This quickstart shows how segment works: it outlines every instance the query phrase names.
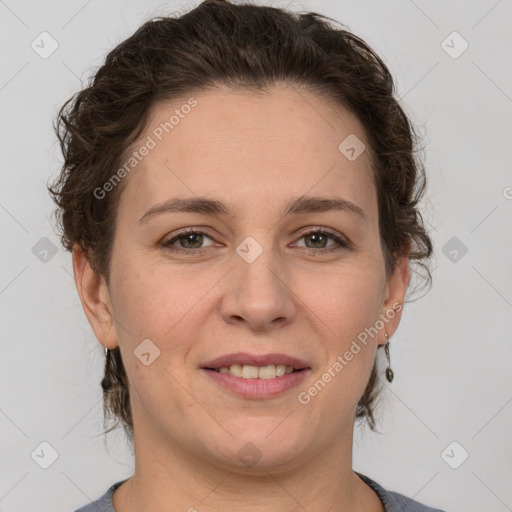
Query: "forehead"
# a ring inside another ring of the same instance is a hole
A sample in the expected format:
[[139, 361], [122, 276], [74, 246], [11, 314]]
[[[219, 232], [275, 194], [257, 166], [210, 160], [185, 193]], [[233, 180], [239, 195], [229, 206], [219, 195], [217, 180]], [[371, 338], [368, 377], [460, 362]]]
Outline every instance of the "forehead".
[[[276, 86], [261, 92], [220, 88], [170, 101], [157, 103], [153, 108], [148, 126], [137, 142], [130, 149], [128, 155], [144, 146], [151, 147], [135, 166], [128, 179], [120, 204], [129, 202], [131, 211], [141, 213], [150, 206], [176, 196], [210, 196], [224, 199], [238, 210], [254, 205], [278, 208], [292, 197], [307, 195], [341, 196], [361, 206], [370, 216], [376, 213], [376, 198], [370, 171], [370, 153], [364, 130], [356, 117], [348, 111], [306, 90], [287, 86]], [[364, 145], [366, 149], [355, 159], [350, 160], [345, 152], [346, 140], [359, 151]]]

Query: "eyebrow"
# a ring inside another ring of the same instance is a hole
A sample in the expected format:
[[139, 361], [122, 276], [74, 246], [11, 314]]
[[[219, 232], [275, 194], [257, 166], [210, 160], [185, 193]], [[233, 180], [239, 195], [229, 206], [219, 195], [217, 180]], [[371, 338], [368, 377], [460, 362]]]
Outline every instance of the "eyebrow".
[[[154, 206], [147, 210], [139, 220], [140, 223], [146, 223], [151, 218], [158, 214], [173, 212], [179, 212], [198, 213], [221, 216], [229, 215], [229, 209], [225, 204], [218, 200], [205, 197], [196, 197], [192, 198], [175, 198]], [[302, 196], [288, 202], [283, 209], [283, 215], [313, 213], [324, 212], [334, 210], [346, 212], [362, 220], [367, 223], [367, 218], [363, 209], [355, 204], [342, 198], [328, 198], [313, 196]]]

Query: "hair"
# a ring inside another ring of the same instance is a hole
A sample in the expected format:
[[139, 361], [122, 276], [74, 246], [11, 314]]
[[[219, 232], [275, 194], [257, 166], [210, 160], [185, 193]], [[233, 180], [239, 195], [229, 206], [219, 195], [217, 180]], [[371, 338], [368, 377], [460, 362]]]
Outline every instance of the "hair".
[[[125, 179], [102, 199], [97, 198], [93, 191], [108, 181], [123, 162], [123, 157], [148, 124], [152, 108], [159, 102], [214, 89], [221, 86], [258, 92], [280, 82], [299, 87], [323, 97], [355, 114], [364, 127], [371, 153], [371, 175], [377, 191], [380, 239], [387, 277], [395, 270], [398, 256], [408, 247], [409, 260], [427, 273], [421, 277], [430, 285], [432, 280], [429, 268], [432, 244], [418, 207], [426, 186], [425, 170], [417, 149], [418, 135], [395, 97], [395, 86], [390, 72], [379, 56], [361, 39], [334, 20], [313, 12], [295, 13], [278, 8], [248, 4], [233, 4], [226, 0], [205, 0], [194, 9], [178, 17], [156, 17], [146, 22], [110, 52], [85, 88], [74, 95], [60, 109], [54, 124], [64, 161], [59, 175], [48, 189], [58, 207], [55, 211], [61, 242], [66, 250], [72, 251], [76, 243], [83, 250], [95, 273], [109, 284], [109, 273], [119, 197], [126, 184]], [[128, 382], [119, 347], [108, 351], [103, 381], [105, 419], [111, 413], [117, 421], [111, 430], [121, 422], [129, 438], [133, 441], [133, 426]], [[366, 421], [375, 431], [374, 407], [380, 391], [377, 356], [367, 386], [356, 407], [355, 418]]]

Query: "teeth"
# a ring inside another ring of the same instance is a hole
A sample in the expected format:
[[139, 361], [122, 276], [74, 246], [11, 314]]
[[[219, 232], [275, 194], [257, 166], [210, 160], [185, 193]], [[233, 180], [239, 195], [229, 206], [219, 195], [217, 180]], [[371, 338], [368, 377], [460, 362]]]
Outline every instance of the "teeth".
[[242, 377], [242, 366], [237, 364], [233, 365], [232, 365], [228, 368], [225, 367], [231, 375], [238, 377]]
[[293, 367], [280, 364], [278, 365], [269, 365], [260, 367], [256, 366], [234, 364], [229, 367], [222, 367], [216, 370], [221, 373], [230, 374], [236, 377], [239, 377], [247, 379], [270, 379], [282, 376], [294, 372]]
[[246, 365], [242, 366], [242, 378], [249, 379], [253, 379], [258, 378], [259, 374], [259, 368], [255, 366], [251, 366]]
[[261, 379], [271, 379], [276, 377], [277, 373], [275, 365], [269, 365], [264, 367], [260, 367], [258, 370], [258, 377]]

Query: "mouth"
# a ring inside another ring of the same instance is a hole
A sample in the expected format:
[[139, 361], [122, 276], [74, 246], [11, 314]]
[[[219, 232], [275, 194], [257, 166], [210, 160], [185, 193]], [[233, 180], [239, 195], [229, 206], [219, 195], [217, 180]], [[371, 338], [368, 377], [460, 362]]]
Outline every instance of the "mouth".
[[219, 357], [200, 367], [214, 382], [233, 393], [248, 398], [264, 398], [277, 395], [299, 384], [311, 369], [307, 363], [299, 359], [282, 354], [253, 355], [244, 353], [238, 353]]
[[220, 373], [229, 374], [236, 377], [248, 379], [270, 379], [284, 376], [284, 375], [308, 369], [309, 365], [304, 361], [286, 354], [274, 353], [259, 355], [244, 353], [234, 353], [218, 357], [204, 365], [203, 369], [215, 371]]
[[243, 365], [239, 364], [233, 364], [229, 366], [224, 366], [217, 368], [204, 368], [204, 369], [226, 374], [245, 379], [272, 379], [293, 373], [302, 371], [305, 369], [298, 369], [282, 364], [274, 365], [274, 364], [262, 366], [248, 365]]

